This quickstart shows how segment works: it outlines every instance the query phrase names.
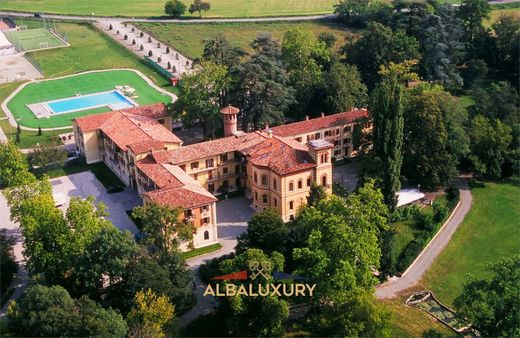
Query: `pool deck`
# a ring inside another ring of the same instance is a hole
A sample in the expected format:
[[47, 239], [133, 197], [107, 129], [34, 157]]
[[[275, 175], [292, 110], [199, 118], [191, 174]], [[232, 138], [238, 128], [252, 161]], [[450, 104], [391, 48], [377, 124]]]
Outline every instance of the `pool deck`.
[[[7, 106], [7, 103], [21, 91], [26, 86], [34, 82], [49, 81], [76, 76], [89, 73], [96, 73], [108, 71], [120, 70], [131, 71], [137, 74], [146, 81], [149, 86], [166, 95], [172, 98], [172, 102], [174, 102], [178, 99], [176, 95], [161, 88], [155, 84], [147, 77], [141, 72], [137, 70], [129, 68], [117, 68], [113, 69], [95, 70], [59, 77], [57, 78], [51, 78], [43, 80], [36, 80], [24, 83], [14, 91], [1, 103], [1, 107], [7, 116], [9, 122], [12, 126], [17, 127], [18, 123], [12, 113]], [[68, 130], [72, 129], [72, 125], [68, 126], [49, 128], [41, 128], [42, 131], [63, 130]], [[21, 130], [34, 131], [38, 131], [38, 128], [27, 127], [22, 125], [20, 125]]]
[[53, 114], [41, 101], [40, 103], [28, 104], [27, 103], [26, 107], [31, 110], [36, 117], [36, 118], [40, 119], [41, 118], [45, 118], [53, 116]]

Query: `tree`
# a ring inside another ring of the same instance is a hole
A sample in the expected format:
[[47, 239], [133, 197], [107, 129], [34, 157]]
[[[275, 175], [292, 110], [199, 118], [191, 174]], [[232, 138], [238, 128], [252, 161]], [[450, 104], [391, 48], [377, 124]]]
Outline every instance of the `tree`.
[[239, 236], [236, 248], [237, 253], [243, 252], [250, 248], [255, 248], [260, 249], [269, 254], [274, 251], [284, 252], [285, 242], [287, 238], [288, 228], [278, 214], [275, 209], [267, 209], [265, 210], [254, 214], [248, 224], [247, 232]]
[[369, 181], [355, 193], [350, 195], [345, 199], [333, 196], [318, 203], [316, 207], [306, 208], [298, 218], [298, 222], [305, 223], [311, 232], [304, 247], [294, 249], [293, 254], [298, 266], [296, 273], [307, 277], [307, 283], [315, 283], [319, 285], [310, 301], [311, 307], [308, 315], [309, 327], [313, 335], [320, 336], [388, 336], [389, 319], [387, 312], [376, 305], [372, 293], [372, 286], [377, 283], [371, 269], [378, 269], [381, 252], [378, 244], [380, 232], [388, 228], [387, 221], [387, 210], [381, 192], [375, 189], [373, 181]]
[[458, 11], [458, 17], [462, 20], [465, 40], [468, 50], [472, 51], [475, 49], [476, 43], [480, 35], [484, 34], [487, 31], [483, 25], [483, 19], [489, 19], [489, 15], [491, 8], [486, 0], [463, 0]]
[[478, 59], [473, 59], [466, 62], [466, 67], [463, 74], [464, 78], [464, 84], [466, 88], [478, 87], [483, 81], [487, 77], [488, 69], [487, 65], [484, 60]]
[[326, 85], [324, 89], [325, 95], [325, 111], [331, 113], [336, 113], [350, 110], [355, 107], [365, 107], [368, 100], [367, 89], [361, 79], [360, 73], [358, 71], [355, 66], [342, 64], [337, 62], [336, 61], [325, 75], [325, 81]]
[[329, 32], [321, 32], [318, 36], [318, 41], [323, 42], [328, 49], [333, 48], [337, 40], [336, 36], [333, 33]]
[[58, 148], [52, 147], [40, 147], [28, 154], [28, 160], [30, 165], [34, 167], [45, 167], [49, 165], [58, 163], [60, 164], [64, 163], [67, 158], [67, 153], [63, 150]]
[[334, 13], [336, 13], [341, 21], [348, 25], [352, 25], [356, 27], [360, 27], [364, 26], [365, 22], [365, 17], [369, 10], [369, 0], [343, 0], [334, 5]]
[[206, 12], [210, 10], [211, 6], [209, 2], [206, 2], [202, 0], [194, 0], [194, 2], [190, 5], [189, 9], [189, 13], [192, 14], [196, 12], [200, 13], [199, 14], [199, 17], [202, 17], [202, 11]]
[[145, 291], [140, 291], [135, 294], [134, 303], [135, 304], [128, 315], [128, 322], [130, 326], [130, 335], [134, 337], [154, 337], [161, 338], [166, 336], [165, 327], [171, 322], [174, 317], [174, 307], [170, 303], [168, 297], [156, 295], [150, 288]]
[[254, 51], [254, 53], [248, 61], [241, 65], [238, 71], [238, 80], [235, 87], [235, 96], [242, 111], [242, 117], [243, 129], [247, 130], [248, 125], [252, 124], [255, 129], [263, 127], [264, 124], [280, 124], [284, 122], [284, 114], [287, 110], [290, 104], [294, 103], [294, 92], [289, 83], [289, 79], [281, 61], [281, 51], [278, 42], [272, 39], [271, 35], [266, 33], [260, 33], [253, 41], [251, 45]]
[[41, 127], [39, 125], [38, 130], [37, 136], [38, 134], [38, 136], [42, 136], [43, 134]]
[[376, 87], [372, 93], [369, 109], [372, 113], [374, 124], [374, 154], [381, 160], [383, 181], [382, 191], [385, 198], [385, 202], [391, 209], [395, 208], [397, 201], [396, 193], [400, 188], [400, 176], [402, 161], [402, 153], [404, 122], [404, 102], [405, 88], [403, 84], [404, 78], [408, 76], [411, 64], [409, 63], [398, 65], [391, 63], [388, 68], [383, 66], [381, 68], [382, 81]]
[[178, 101], [172, 106], [176, 117], [180, 117], [185, 125], [190, 125], [197, 123], [202, 127], [205, 136], [215, 137], [215, 132], [217, 125], [221, 122], [220, 109], [226, 104], [224, 95], [229, 85], [229, 75], [226, 67], [209, 61], [204, 61], [196, 65], [193, 73], [184, 76], [181, 85], [181, 92]]
[[323, 186], [319, 185], [315, 182], [312, 182], [309, 193], [309, 195], [307, 198], [307, 205], [310, 206], [315, 206], [322, 200], [326, 199], [327, 195], [325, 190]]
[[404, 31], [400, 30], [394, 32], [389, 28], [379, 23], [370, 23], [367, 28], [362, 33], [361, 37], [353, 42], [349, 43], [343, 47], [343, 52], [346, 57], [346, 61], [351, 64], [356, 65], [365, 83], [371, 90], [380, 79], [379, 71], [381, 66], [388, 66], [390, 62], [397, 63], [401, 63], [407, 60], [414, 60], [419, 59], [419, 45], [416, 39], [407, 35]]
[[182, 241], [188, 241], [192, 239], [193, 235], [193, 225], [189, 223], [180, 220], [183, 213], [183, 208], [173, 208], [169, 206], [155, 203], [146, 203], [145, 205], [134, 208], [131, 215], [143, 225], [142, 232], [144, 233], [143, 242], [152, 246], [156, 250], [160, 252], [172, 252], [178, 249], [178, 239]]
[[170, 0], [166, 2], [164, 6], [164, 13], [171, 17], [177, 18], [183, 15], [186, 11], [187, 7], [182, 1], [178, 0]]
[[11, 142], [6, 142], [4, 143], [0, 143], [0, 187], [13, 187], [25, 184], [35, 180], [34, 176], [28, 172], [28, 164], [24, 156], [16, 146], [16, 145]]
[[330, 66], [331, 58], [331, 52], [326, 46], [324, 42], [320, 42], [311, 31], [303, 28], [294, 28], [288, 30], [284, 35], [282, 43], [282, 59], [291, 83], [295, 90], [297, 103], [295, 111], [301, 112], [293, 118], [303, 118], [302, 114], [308, 111], [315, 111], [319, 110], [321, 105], [317, 100], [317, 96], [323, 80], [323, 71]]
[[495, 54], [496, 58], [496, 63], [495, 67], [501, 71], [501, 75], [507, 78], [512, 82], [518, 80], [519, 72], [520, 62], [517, 56], [520, 54], [520, 17], [513, 15], [502, 15], [492, 26], [495, 33], [495, 44], [497, 51]]
[[499, 120], [491, 120], [481, 115], [477, 115], [471, 122], [468, 132], [471, 142], [471, 153], [470, 158], [474, 171], [479, 174], [489, 178], [501, 178], [502, 166], [504, 164], [508, 149], [512, 139], [512, 131], [511, 127], [503, 123]]
[[7, 229], [0, 229], [0, 272], [1, 270], [0, 279], [0, 298], [4, 298], [5, 292], [10, 286], [14, 276], [18, 270], [18, 264], [16, 263], [16, 259], [13, 252], [13, 247], [15, 243], [15, 238], [7, 235]]
[[204, 47], [202, 57], [204, 60], [213, 62], [219, 65], [224, 65], [227, 67], [228, 71], [234, 68], [238, 64], [240, 63], [240, 58], [246, 54], [244, 50], [240, 47], [236, 45], [231, 44], [224, 33], [218, 33], [216, 36], [210, 39], [204, 40]]
[[434, 188], [446, 184], [456, 173], [455, 161], [453, 155], [449, 152], [448, 143], [448, 135], [444, 119], [443, 113], [439, 105], [436, 92], [432, 91], [421, 91], [412, 95], [406, 109], [405, 118], [405, 135], [403, 149], [404, 156], [403, 171], [406, 177], [410, 179], [413, 183], [419, 184], [427, 188]]
[[128, 327], [122, 316], [111, 309], [104, 309], [98, 304], [86, 297], [74, 301], [63, 287], [59, 286], [48, 287], [40, 285], [35, 285], [28, 288], [19, 300], [10, 304], [7, 315], [7, 326], [9, 333], [18, 336], [105, 336], [124, 337], [128, 331]]
[[503, 81], [496, 83], [492, 83], [489, 87], [484, 89], [480, 88], [475, 88], [471, 96], [475, 99], [475, 104], [471, 108], [473, 115], [482, 115], [492, 120], [494, 119], [498, 119], [508, 124], [520, 123], [520, 100], [518, 92], [509, 82]]
[[520, 335], [520, 328], [518, 320], [518, 315], [520, 312], [520, 304], [518, 301], [518, 295], [520, 292], [520, 257], [516, 256], [512, 258], [505, 259], [493, 265], [488, 265], [488, 270], [492, 271], [493, 275], [487, 278], [478, 280], [471, 276], [465, 285], [462, 293], [456, 299], [454, 303], [458, 315], [472, 323], [474, 328], [479, 331], [482, 336], [511, 337]]

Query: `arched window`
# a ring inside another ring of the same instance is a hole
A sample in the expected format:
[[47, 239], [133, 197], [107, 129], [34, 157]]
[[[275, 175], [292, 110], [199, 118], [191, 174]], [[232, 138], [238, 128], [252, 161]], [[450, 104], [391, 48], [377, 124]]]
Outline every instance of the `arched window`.
[[264, 194], [262, 197], [262, 201], [263, 203], [267, 203], [268, 201], [267, 195]]
[[255, 171], [254, 176], [254, 183], [257, 183], [257, 174]]
[[277, 207], [277, 198], [275, 198], [273, 199], [274, 207]]
[[289, 191], [293, 191], [294, 189], [294, 183], [291, 181], [289, 184]]
[[255, 195], [255, 200], [258, 200], [258, 194], [256, 191], [255, 193], [254, 197]]
[[303, 185], [303, 183], [301, 179], [298, 181], [298, 189], [302, 189]]
[[289, 203], [289, 209], [292, 209], [290, 210], [294, 209], [294, 203], [295, 202], [291, 201]]
[[311, 178], [309, 178], [311, 177], [307, 178], [307, 187], [310, 187], [311, 185]]
[[206, 231], [204, 233], [204, 240], [208, 240], [209, 238], [209, 233], [210, 232]]
[[267, 181], [267, 177], [266, 175], [262, 175], [261, 179], [261, 183], [262, 185], [266, 185], [268, 184]]
[[322, 184], [324, 187], [327, 186], [327, 177], [328, 176], [324, 175], [322, 177]]
[[273, 178], [273, 189], [277, 190], [275, 189], [277, 189], [277, 182], [276, 178]]

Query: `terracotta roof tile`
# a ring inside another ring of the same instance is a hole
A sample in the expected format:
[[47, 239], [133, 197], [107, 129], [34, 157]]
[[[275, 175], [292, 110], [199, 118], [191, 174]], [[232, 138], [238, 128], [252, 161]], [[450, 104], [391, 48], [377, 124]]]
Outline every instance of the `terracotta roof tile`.
[[368, 117], [368, 113], [366, 109], [358, 109], [331, 115], [325, 116], [298, 122], [288, 124], [271, 128], [274, 134], [283, 137], [288, 137], [304, 133], [311, 132], [326, 128], [340, 125], [355, 121], [360, 118]]
[[192, 190], [186, 187], [182, 187], [180, 188], [167, 188], [145, 193], [142, 195], [148, 196], [150, 200], [156, 203], [163, 205], [168, 205], [172, 207], [181, 207], [185, 209], [189, 209], [213, 203], [218, 200], [212, 196], [211, 197]]

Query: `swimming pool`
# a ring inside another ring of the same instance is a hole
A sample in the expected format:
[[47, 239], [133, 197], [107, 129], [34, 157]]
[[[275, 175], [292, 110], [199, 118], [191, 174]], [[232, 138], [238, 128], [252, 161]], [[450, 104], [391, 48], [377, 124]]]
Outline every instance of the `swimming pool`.
[[91, 94], [56, 100], [50, 101], [44, 103], [53, 114], [61, 114], [80, 111], [90, 109], [102, 107], [107, 107], [113, 110], [121, 109], [136, 106], [137, 104], [115, 89], [111, 91]]

